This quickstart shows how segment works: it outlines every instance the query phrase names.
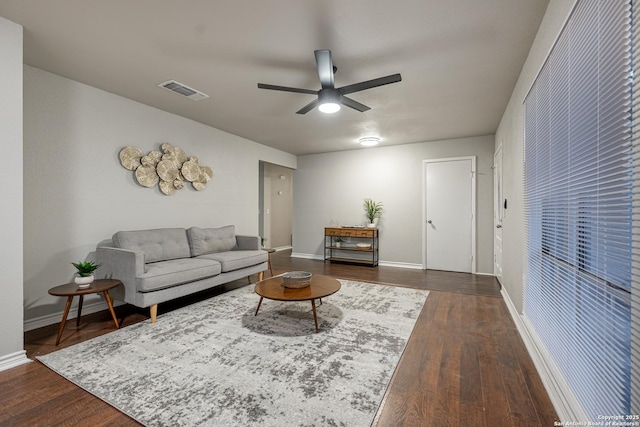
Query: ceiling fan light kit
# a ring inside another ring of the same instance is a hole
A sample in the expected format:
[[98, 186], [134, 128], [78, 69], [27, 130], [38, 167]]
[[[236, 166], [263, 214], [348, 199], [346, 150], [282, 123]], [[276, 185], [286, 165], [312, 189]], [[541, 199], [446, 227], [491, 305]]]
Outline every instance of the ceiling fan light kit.
[[327, 102], [319, 105], [319, 110], [324, 113], [331, 114], [336, 112], [340, 110], [341, 108], [340, 104]]
[[318, 96], [319, 110], [324, 113], [334, 113], [340, 110], [341, 95], [336, 89], [323, 89], [319, 91]]
[[340, 88], [335, 88], [334, 83], [334, 74], [337, 69], [333, 64], [330, 50], [314, 50], [317, 66], [318, 75], [321, 83], [321, 89], [317, 91], [306, 89], [272, 85], [268, 84], [258, 83], [258, 88], [272, 90], [317, 95], [317, 98], [295, 113], [300, 114], [305, 114], [317, 106], [321, 112], [330, 113], [334, 113], [339, 111], [341, 104], [361, 112], [369, 110], [369, 107], [345, 96], [347, 94], [357, 92], [392, 83], [400, 82], [402, 79], [400, 74], [396, 74], [371, 80], [344, 86]]

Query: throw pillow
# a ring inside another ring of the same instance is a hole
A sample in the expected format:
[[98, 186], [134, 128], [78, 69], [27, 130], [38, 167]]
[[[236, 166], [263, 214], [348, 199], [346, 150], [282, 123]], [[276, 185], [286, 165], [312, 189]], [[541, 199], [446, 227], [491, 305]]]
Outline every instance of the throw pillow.
[[187, 235], [184, 228], [164, 228], [160, 229], [125, 231], [119, 231], [113, 235], [112, 240], [115, 247], [126, 249], [143, 251], [145, 254], [145, 262], [148, 263], [190, 257], [190, 247], [187, 240]]
[[192, 256], [196, 256], [213, 253], [230, 251], [236, 246], [235, 225], [228, 225], [228, 226], [217, 228], [208, 228], [204, 229], [196, 227], [190, 228], [187, 232]]

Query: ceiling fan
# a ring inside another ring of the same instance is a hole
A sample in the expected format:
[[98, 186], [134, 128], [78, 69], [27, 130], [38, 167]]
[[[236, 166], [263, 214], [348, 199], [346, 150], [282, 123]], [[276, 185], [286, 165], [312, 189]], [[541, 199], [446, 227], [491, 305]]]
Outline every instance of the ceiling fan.
[[333, 64], [330, 50], [314, 50], [317, 65], [318, 73], [322, 88], [319, 90], [313, 90], [258, 83], [258, 88], [273, 90], [308, 94], [317, 95], [317, 99], [308, 104], [295, 113], [300, 114], [305, 114], [317, 106], [320, 111], [327, 113], [333, 113], [339, 110], [341, 104], [362, 112], [369, 110], [369, 107], [345, 96], [345, 95], [392, 83], [398, 82], [402, 80], [400, 74], [395, 74], [384, 77], [344, 86], [340, 88], [335, 88], [334, 83], [334, 74], [337, 69]]

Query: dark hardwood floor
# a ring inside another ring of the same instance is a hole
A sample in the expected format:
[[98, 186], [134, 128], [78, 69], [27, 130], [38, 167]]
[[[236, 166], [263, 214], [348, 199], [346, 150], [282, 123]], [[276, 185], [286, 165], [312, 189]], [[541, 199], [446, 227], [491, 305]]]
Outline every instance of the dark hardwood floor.
[[[290, 258], [290, 250], [272, 254], [272, 265], [276, 274], [286, 271], [301, 270], [343, 278], [427, 289], [431, 291], [426, 303], [374, 421], [375, 427], [460, 426], [552, 426], [558, 418], [500, 294], [499, 283], [492, 277], [467, 274], [382, 267], [374, 268]], [[140, 424], [54, 373], [36, 361], [0, 373], [0, 426], [135, 426]], [[77, 329], [74, 322], [68, 322], [59, 347], [55, 346], [58, 324], [25, 333], [25, 348], [29, 359], [113, 331], [114, 324], [107, 310], [82, 317], [80, 325]], [[240, 280], [220, 288], [160, 305], [159, 314], [247, 284], [247, 280]], [[115, 308], [123, 328], [148, 318], [148, 311], [127, 305]]]

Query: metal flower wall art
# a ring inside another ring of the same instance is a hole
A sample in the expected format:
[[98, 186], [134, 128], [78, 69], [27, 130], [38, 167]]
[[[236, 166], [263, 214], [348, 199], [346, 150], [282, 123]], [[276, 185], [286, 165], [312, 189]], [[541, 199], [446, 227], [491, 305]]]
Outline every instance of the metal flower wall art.
[[212, 177], [213, 173], [211, 167], [199, 165], [197, 157], [188, 157], [183, 150], [168, 143], [163, 143], [160, 151], [151, 151], [146, 155], [139, 148], [130, 146], [123, 148], [119, 154], [120, 161], [123, 167], [134, 172], [135, 179], [142, 186], [150, 188], [159, 185], [160, 191], [166, 195], [172, 195], [177, 190], [184, 188], [186, 182], [190, 182], [195, 190], [200, 191], [204, 189], [207, 183]]

